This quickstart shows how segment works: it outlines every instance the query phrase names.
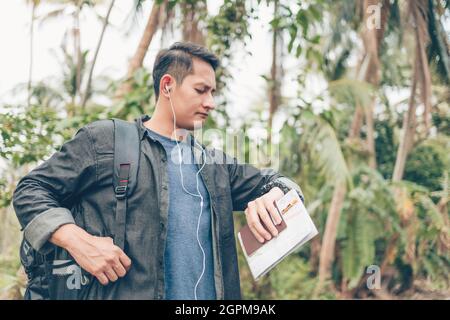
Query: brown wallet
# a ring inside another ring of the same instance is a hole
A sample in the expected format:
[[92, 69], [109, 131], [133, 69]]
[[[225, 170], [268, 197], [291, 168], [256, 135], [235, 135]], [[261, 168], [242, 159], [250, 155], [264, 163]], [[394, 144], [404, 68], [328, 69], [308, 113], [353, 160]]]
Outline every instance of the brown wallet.
[[[241, 228], [240, 233], [241, 239], [247, 255], [249, 256], [268, 242], [274, 239], [273, 235], [270, 240], [266, 240], [262, 243], [259, 242], [253, 234], [248, 225], [247, 223], [245, 226]], [[281, 214], [280, 214], [282, 221], [279, 225], [274, 224], [279, 233], [284, 230], [287, 226]], [[263, 224], [264, 229], [270, 233], [270, 232], [261, 220], [262, 226]], [[276, 208], [278, 209], [276, 205], [276, 203], [274, 203]]]

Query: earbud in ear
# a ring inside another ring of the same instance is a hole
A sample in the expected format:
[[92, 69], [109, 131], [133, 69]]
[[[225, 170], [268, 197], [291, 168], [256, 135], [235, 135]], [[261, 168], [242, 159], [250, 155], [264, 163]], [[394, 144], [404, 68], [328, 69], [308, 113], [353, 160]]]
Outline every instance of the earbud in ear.
[[166, 93], [169, 93], [170, 92], [170, 88], [166, 85], [165, 86]]

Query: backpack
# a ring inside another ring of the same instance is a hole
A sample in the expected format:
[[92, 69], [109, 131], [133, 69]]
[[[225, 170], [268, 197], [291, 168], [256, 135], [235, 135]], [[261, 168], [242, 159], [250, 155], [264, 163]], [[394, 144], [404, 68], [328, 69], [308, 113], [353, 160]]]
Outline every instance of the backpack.
[[[42, 254], [33, 249], [24, 237], [20, 247], [20, 259], [28, 278], [28, 283], [24, 296], [25, 300], [72, 299], [102, 299], [102, 292], [92, 292], [91, 287], [94, 282], [94, 276], [81, 269], [65, 249], [57, 247], [48, 254]], [[136, 124], [118, 119], [111, 119], [114, 129], [114, 157], [113, 186], [117, 202], [115, 216], [116, 221], [113, 236], [115, 245], [124, 250], [127, 204], [127, 199], [134, 191], [136, 186], [140, 154], [140, 140]]]

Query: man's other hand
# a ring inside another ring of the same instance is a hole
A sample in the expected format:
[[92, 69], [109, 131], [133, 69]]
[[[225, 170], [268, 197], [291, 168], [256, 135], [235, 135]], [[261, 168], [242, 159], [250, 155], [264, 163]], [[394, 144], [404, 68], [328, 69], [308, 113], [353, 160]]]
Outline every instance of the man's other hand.
[[50, 239], [51, 242], [67, 250], [79, 265], [82, 268], [96, 277], [102, 285], [107, 285], [110, 281], [114, 282], [120, 277], [124, 277], [126, 273], [131, 267], [131, 260], [118, 246], [114, 245], [112, 237], [99, 237], [91, 235], [81, 228], [73, 224], [65, 224], [55, 231]]

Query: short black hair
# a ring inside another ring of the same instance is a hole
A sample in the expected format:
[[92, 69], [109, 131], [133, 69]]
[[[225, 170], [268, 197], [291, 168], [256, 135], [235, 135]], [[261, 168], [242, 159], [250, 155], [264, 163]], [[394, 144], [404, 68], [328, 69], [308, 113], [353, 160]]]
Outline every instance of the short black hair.
[[200, 45], [189, 42], [176, 42], [167, 49], [163, 49], [158, 52], [154, 64], [152, 73], [154, 84], [153, 84], [157, 102], [159, 97], [160, 81], [164, 74], [169, 74], [175, 78], [178, 85], [180, 86], [186, 76], [193, 73], [193, 59], [194, 57], [202, 60], [210, 64], [214, 71], [216, 70], [219, 65], [219, 60], [216, 55], [208, 51], [208, 49]]

